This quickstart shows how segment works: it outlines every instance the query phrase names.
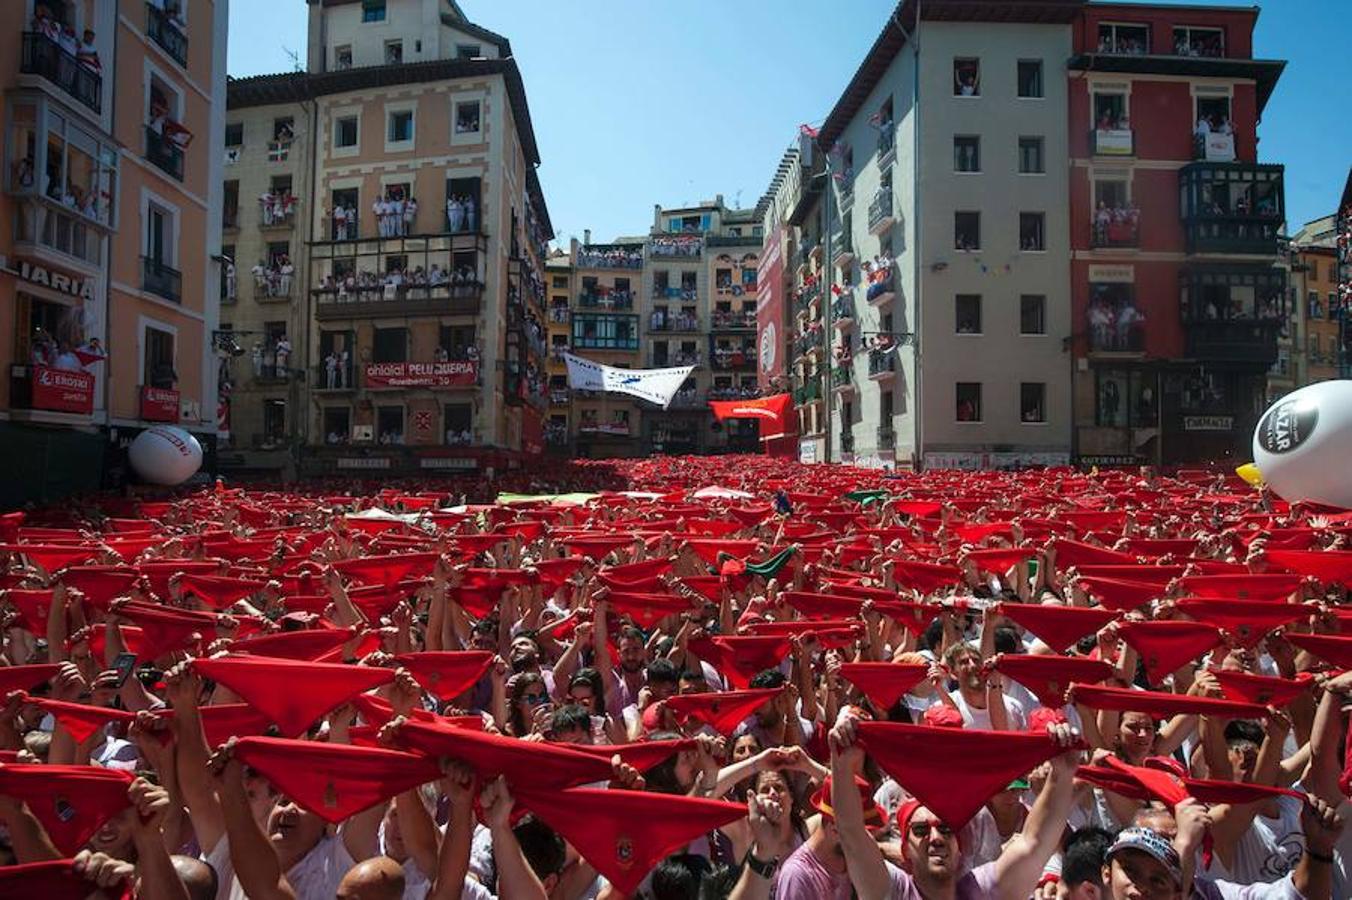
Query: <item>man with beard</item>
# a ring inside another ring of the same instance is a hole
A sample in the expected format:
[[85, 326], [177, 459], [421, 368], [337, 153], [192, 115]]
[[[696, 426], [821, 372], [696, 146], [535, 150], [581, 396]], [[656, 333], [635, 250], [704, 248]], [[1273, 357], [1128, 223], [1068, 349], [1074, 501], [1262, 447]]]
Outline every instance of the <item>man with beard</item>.
[[552, 696], [554, 692], [554, 684], [552, 670], [541, 665], [542, 647], [532, 632], [521, 632], [513, 638], [510, 645], [508, 662], [514, 675], [530, 672], [540, 674], [545, 683], [547, 693]]
[[[747, 733], [756, 737], [762, 747], [789, 746], [799, 746], [804, 744], [813, 732], [813, 723], [799, 715], [796, 692], [789, 690], [781, 693], [758, 708], [754, 715], [738, 726], [733, 735], [734, 740]], [[749, 681], [749, 689], [783, 688], [788, 678], [779, 669], [765, 669]]]
[[[964, 874], [958, 832], [916, 800], [906, 802], [897, 812], [905, 868], [899, 869], [887, 863], [866, 822], [858, 791], [847, 786], [863, 766], [864, 752], [856, 741], [856, 718], [846, 714], [830, 733], [832, 784], [831, 802], [849, 875], [860, 900], [1024, 900], [1032, 893], [1059, 841], [1074, 800], [1073, 776], [1082, 754], [1071, 748], [1050, 761], [1050, 773], [1019, 835], [1012, 838], [996, 860]], [[1066, 724], [1048, 725], [1048, 731], [1063, 749], [1075, 746], [1079, 736]], [[953, 777], [963, 777], [959, 767]]]
[[[643, 632], [630, 624], [621, 629], [616, 645], [618, 652], [618, 668], [611, 661], [608, 642], [601, 640], [595, 642], [597, 661], [597, 667], [607, 679], [606, 688], [607, 713], [618, 719], [626, 707], [637, 703], [639, 694], [645, 683], [644, 672], [647, 661], [647, 650]], [[595, 608], [596, 634], [605, 635], [607, 604], [603, 601], [598, 601]]]
[[1008, 730], [1021, 731], [1026, 728], [1026, 713], [1021, 703], [1005, 695], [998, 680], [999, 676], [988, 672], [979, 650], [970, 644], [960, 643], [952, 646], [945, 654], [945, 665], [957, 680], [958, 690], [953, 698], [967, 728], [981, 730]]

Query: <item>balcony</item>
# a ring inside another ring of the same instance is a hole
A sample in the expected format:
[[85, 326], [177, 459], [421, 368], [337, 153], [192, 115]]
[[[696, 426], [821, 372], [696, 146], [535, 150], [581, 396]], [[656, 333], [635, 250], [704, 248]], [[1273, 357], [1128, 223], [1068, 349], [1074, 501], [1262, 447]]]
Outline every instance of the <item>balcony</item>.
[[871, 234], [878, 235], [890, 230], [895, 223], [894, 198], [890, 188], [885, 188], [878, 191], [869, 205], [868, 214], [868, 229]]
[[290, 210], [279, 216], [272, 212], [260, 211], [260, 228], [266, 230], [292, 230], [295, 225], [295, 211], [293, 206]]
[[1133, 207], [1105, 209], [1096, 214], [1091, 223], [1091, 247], [1095, 249], [1110, 249], [1137, 248], [1139, 244], [1139, 210]]
[[669, 409], [682, 409], [687, 410], [704, 408], [705, 404], [699, 396], [697, 389], [693, 388], [678, 390], [674, 396]]
[[883, 168], [895, 159], [895, 148], [896, 135], [892, 122], [885, 122], [880, 127], [877, 147], [878, 163], [879, 168]]
[[762, 395], [759, 388], [727, 386], [725, 387], [711, 387], [707, 393], [707, 399], [711, 401], [741, 400], [758, 398]]
[[552, 306], [549, 311], [549, 321], [553, 324], [565, 324], [569, 323], [570, 311], [569, 307], [563, 306]]
[[654, 299], [688, 303], [697, 303], [699, 298], [697, 287], [674, 287], [654, 284], [652, 295]]
[[418, 286], [406, 285], [375, 285], [346, 288], [319, 288], [312, 291], [315, 302], [315, 317], [319, 321], [364, 318], [439, 315], [474, 315], [478, 313], [484, 285], [477, 282]]
[[311, 390], [319, 392], [345, 392], [355, 390], [355, 376], [354, 369], [350, 362], [345, 366], [336, 362], [332, 369], [326, 364], [321, 364], [313, 367]]
[[571, 401], [571, 394], [568, 388], [551, 388], [549, 392], [549, 403], [553, 406], [568, 406]]
[[1218, 162], [1232, 162], [1236, 160], [1235, 138], [1233, 134], [1226, 134], [1214, 132], [1203, 134], [1194, 134], [1194, 159], [1199, 161]]
[[799, 336], [794, 343], [795, 356], [800, 356], [816, 352], [820, 350], [824, 343], [824, 336], [822, 331], [818, 330]]
[[159, 260], [142, 257], [143, 267], [142, 289], [146, 291], [176, 303], [180, 303], [182, 294], [182, 276], [179, 271], [170, 267]]
[[627, 245], [585, 245], [578, 250], [576, 264], [578, 268], [631, 269], [642, 269], [644, 259], [642, 247]]
[[821, 297], [820, 283], [812, 283], [799, 288], [794, 297], [793, 306], [795, 314], [809, 313], [813, 304]]
[[676, 351], [660, 354], [655, 352], [649, 355], [649, 364], [655, 367], [678, 367], [699, 365], [701, 361], [701, 353], [692, 351], [688, 352]]
[[837, 268], [845, 269], [855, 261], [855, 254], [851, 236], [843, 232], [834, 236], [832, 242], [833, 265]]
[[854, 326], [855, 308], [853, 297], [848, 294], [844, 294], [833, 299], [832, 308], [833, 325], [838, 330], [846, 330]]
[[1280, 330], [1279, 321], [1247, 320], [1211, 321], [1189, 324], [1185, 330], [1185, 353], [1190, 358], [1205, 362], [1243, 364], [1265, 369], [1270, 368], [1277, 360], [1277, 337]]
[[631, 310], [633, 306], [633, 295], [631, 291], [609, 291], [607, 292], [581, 292], [578, 297], [578, 302], [581, 307], [587, 309], [614, 310]]
[[703, 247], [703, 237], [698, 235], [660, 235], [651, 237], [649, 244], [649, 255], [654, 258], [683, 258], [698, 259], [701, 255]]
[[726, 331], [755, 330], [757, 326], [755, 311], [731, 311], [715, 310], [712, 314], [712, 328], [716, 331]]
[[102, 80], [100, 75], [81, 65], [78, 60], [44, 35], [36, 32], [24, 32], [22, 38], [20, 73], [40, 76], [58, 87], [78, 102], [97, 114], [101, 113]]
[[831, 375], [831, 382], [833, 390], [843, 394], [852, 393], [856, 390], [852, 364], [833, 367]]
[[650, 318], [649, 332], [662, 333], [699, 333], [702, 329], [697, 315], [680, 313], [663, 316], [655, 314]]
[[147, 20], [146, 35], [181, 65], [187, 67], [188, 40], [180, 22], [152, 4], [146, 3]]
[[801, 387], [795, 389], [793, 393], [793, 399], [796, 406], [803, 406], [821, 400], [822, 396], [820, 381], [815, 377], [811, 377], [811, 380]]
[[600, 422], [593, 419], [584, 418], [581, 422], [579, 428], [579, 433], [588, 435], [617, 438], [628, 438], [633, 437], [630, 424], [627, 420], [623, 420], [607, 422]]
[[175, 179], [182, 182], [184, 175], [184, 149], [167, 138], [160, 132], [147, 125], [145, 129], [146, 146], [145, 159]]
[[896, 365], [897, 355], [894, 348], [876, 349], [868, 351], [868, 373], [870, 380], [881, 381], [894, 379], [896, 375]]
[[568, 344], [552, 344], [549, 349], [551, 359], [556, 362], [564, 362], [568, 353], [572, 351]]
[[878, 449], [882, 451], [894, 451], [896, 446], [896, 434], [894, 428], [889, 425], [882, 425], [877, 427], [876, 437]]
[[1284, 219], [1284, 167], [1277, 165], [1201, 162], [1184, 166], [1179, 175], [1183, 220], [1189, 253], [1225, 253], [1252, 254], [1276, 257], [1279, 251], [1277, 238]]
[[1134, 141], [1134, 130], [1127, 128], [1097, 128], [1090, 132], [1090, 145], [1094, 156], [1119, 157], [1131, 157], [1135, 156]]
[[716, 370], [736, 370], [754, 367], [756, 361], [754, 348], [749, 347], [737, 348], [719, 348], [715, 347], [711, 356], [711, 367]]

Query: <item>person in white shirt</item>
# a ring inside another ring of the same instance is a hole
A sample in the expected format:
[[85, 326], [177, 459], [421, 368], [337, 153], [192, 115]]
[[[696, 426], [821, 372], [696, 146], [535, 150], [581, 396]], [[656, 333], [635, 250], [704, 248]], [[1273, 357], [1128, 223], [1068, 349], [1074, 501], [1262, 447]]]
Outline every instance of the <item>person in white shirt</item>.
[[453, 233], [458, 232], [462, 229], [464, 221], [464, 208], [458, 196], [452, 196], [447, 202], [447, 208], [448, 230]]
[[418, 208], [418, 204], [415, 198], [410, 197], [405, 203], [403, 213], [403, 235], [414, 234], [414, 230]]

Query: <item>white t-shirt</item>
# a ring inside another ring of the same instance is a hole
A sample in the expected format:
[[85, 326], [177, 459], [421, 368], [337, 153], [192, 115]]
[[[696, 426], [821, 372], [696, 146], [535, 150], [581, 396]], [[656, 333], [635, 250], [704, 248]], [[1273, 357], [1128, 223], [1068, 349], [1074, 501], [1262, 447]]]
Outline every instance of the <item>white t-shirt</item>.
[[[973, 708], [965, 700], [961, 691], [954, 691], [952, 695], [958, 709], [962, 714], [965, 728], [979, 730], [992, 730], [989, 710]], [[1027, 729], [1025, 709], [1020, 702], [1009, 696], [1003, 696], [1007, 713], [1009, 730], [1022, 732]]]
[[[285, 874], [298, 900], [332, 900], [343, 877], [355, 864], [341, 838], [325, 836], [298, 862]], [[248, 900], [236, 876], [230, 854], [228, 837], [222, 836], [214, 849], [203, 858], [216, 872], [218, 879], [217, 900]]]
[[1237, 842], [1230, 865], [1225, 867], [1217, 857], [1212, 866], [1219, 871], [1206, 873], [1209, 877], [1246, 884], [1277, 882], [1295, 868], [1305, 850], [1305, 840], [1300, 819], [1303, 802], [1290, 796], [1279, 796], [1277, 800], [1279, 815], [1273, 819], [1258, 813], [1250, 827]]

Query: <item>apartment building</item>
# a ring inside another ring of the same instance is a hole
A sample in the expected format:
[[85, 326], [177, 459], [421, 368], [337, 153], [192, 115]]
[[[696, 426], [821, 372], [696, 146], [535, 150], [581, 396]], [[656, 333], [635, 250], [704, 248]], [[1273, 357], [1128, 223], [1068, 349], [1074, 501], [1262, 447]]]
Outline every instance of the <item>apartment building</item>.
[[547, 335], [549, 350], [547, 365], [549, 410], [544, 429], [545, 446], [549, 453], [566, 454], [572, 445], [572, 431], [570, 425], [572, 397], [568, 384], [567, 369], [564, 354], [571, 348], [571, 299], [576, 290], [573, 275], [572, 250], [555, 250], [546, 261], [546, 273], [548, 304]]
[[539, 155], [521, 76], [507, 39], [469, 21], [455, 3], [444, 0], [309, 0], [307, 71], [233, 80], [228, 128], [232, 158], [223, 191], [234, 203], [235, 296], [228, 338], [244, 353], [233, 359], [232, 457], [248, 468], [266, 468], [294, 458], [301, 474], [470, 472], [514, 465], [544, 449], [547, 336], [545, 264], [552, 229], [536, 171]]
[[1067, 159], [1067, 87], [1060, 71], [1072, 51], [1071, 30], [1081, 3], [926, 3], [901, 3], [799, 161], [802, 170], [784, 224], [798, 233], [786, 265], [793, 270], [790, 375], [800, 413], [802, 458], [865, 464], [971, 468], [993, 465], [1065, 463], [1070, 457], [1071, 430], [1068, 351], [1070, 240]]
[[305, 404], [310, 388], [323, 389], [353, 384], [355, 360], [338, 356], [309, 367], [300, 352], [309, 328], [303, 291], [309, 266], [307, 201], [313, 198], [313, 133], [303, 75], [266, 79], [231, 80], [228, 85], [223, 176], [222, 235], [223, 276], [220, 287], [221, 318], [214, 345], [220, 380], [228, 397], [228, 416], [219, 439], [221, 469], [234, 474], [284, 474], [293, 471], [301, 421], [309, 416]]
[[1278, 336], [1287, 323], [1286, 253], [1279, 240], [1284, 218], [1283, 166], [1259, 162], [1257, 124], [1285, 64], [1253, 57], [1253, 31], [1258, 9], [1092, 3], [1084, 6], [1069, 67], [1072, 199], [1076, 449], [1080, 461], [1170, 464], [1247, 457], [1253, 426], [1267, 403], [1267, 373], [1278, 360]]
[[0, 298], [13, 315], [0, 318], [0, 359], [10, 376], [0, 381], [0, 452], [12, 466], [0, 502], [10, 505], [118, 483], [126, 477], [125, 448], [141, 429], [158, 422], [177, 423], [200, 438], [213, 468], [219, 397], [215, 364], [207, 352], [218, 317], [222, 163], [227, 2], [208, 0], [150, 3], [139, 0], [17, 0], [0, 6], [10, 51], [0, 55], [6, 120], [3, 192], [0, 196]]
[[[1338, 247], [1336, 236], [1336, 216], [1330, 215], [1308, 222], [1290, 238], [1290, 255], [1289, 311], [1293, 322], [1289, 371], [1291, 378], [1290, 389], [1315, 382], [1339, 377], [1343, 355], [1341, 345], [1342, 318], [1339, 297]], [[1269, 401], [1276, 400], [1270, 389]]]

